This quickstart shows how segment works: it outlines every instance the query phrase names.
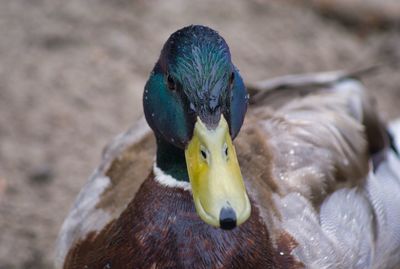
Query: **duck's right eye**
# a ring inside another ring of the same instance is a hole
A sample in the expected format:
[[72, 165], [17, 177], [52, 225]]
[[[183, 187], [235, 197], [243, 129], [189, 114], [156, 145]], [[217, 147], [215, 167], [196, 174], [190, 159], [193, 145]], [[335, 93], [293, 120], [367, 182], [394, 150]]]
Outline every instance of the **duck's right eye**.
[[171, 75], [168, 74], [167, 77], [167, 85], [170, 90], [174, 90], [176, 89], [176, 85], [174, 80], [171, 76]]

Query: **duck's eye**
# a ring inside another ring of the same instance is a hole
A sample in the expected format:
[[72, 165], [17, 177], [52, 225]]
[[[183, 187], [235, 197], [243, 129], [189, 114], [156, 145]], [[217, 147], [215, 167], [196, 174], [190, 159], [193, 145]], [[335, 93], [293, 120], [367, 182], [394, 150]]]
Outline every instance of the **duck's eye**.
[[176, 85], [174, 80], [171, 76], [171, 75], [168, 74], [167, 77], [167, 85], [170, 90], [174, 90], [176, 89]]
[[232, 72], [230, 76], [229, 81], [230, 88], [232, 88], [235, 76], [234, 72]]

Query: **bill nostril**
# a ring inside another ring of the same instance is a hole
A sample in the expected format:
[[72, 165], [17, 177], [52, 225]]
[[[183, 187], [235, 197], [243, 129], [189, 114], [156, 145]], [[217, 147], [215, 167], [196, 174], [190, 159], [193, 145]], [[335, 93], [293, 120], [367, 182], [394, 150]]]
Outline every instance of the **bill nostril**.
[[236, 227], [236, 224], [237, 220], [235, 211], [230, 207], [223, 207], [220, 212], [220, 217], [219, 215], [220, 221], [220, 228], [227, 230], [230, 230]]

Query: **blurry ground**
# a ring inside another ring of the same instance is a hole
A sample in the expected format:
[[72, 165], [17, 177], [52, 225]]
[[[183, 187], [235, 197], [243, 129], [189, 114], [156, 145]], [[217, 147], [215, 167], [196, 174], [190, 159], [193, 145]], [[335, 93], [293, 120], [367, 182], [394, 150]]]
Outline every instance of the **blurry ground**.
[[[191, 2], [182, 0], [161, 1], [108, 0], [13, 0], [0, 2], [0, 269], [25, 268], [50, 268], [54, 244], [58, 230], [75, 197], [97, 163], [103, 146], [115, 135], [127, 129], [141, 113], [141, 94], [147, 76], [158, 56], [161, 46], [171, 32], [188, 24], [205, 24], [217, 29], [226, 39], [231, 48], [233, 58], [247, 82], [285, 74], [359, 67], [374, 63], [400, 58], [400, 41], [399, 28], [390, 24], [370, 30], [370, 26], [359, 29], [310, 8], [306, 1], [302, 4], [267, 1], [205, 1]], [[387, 119], [400, 116], [400, 72], [384, 68], [383, 73], [364, 80], [372, 93], [379, 97], [378, 102], [383, 115]], [[1, 198], [4, 181], [7, 186]]]

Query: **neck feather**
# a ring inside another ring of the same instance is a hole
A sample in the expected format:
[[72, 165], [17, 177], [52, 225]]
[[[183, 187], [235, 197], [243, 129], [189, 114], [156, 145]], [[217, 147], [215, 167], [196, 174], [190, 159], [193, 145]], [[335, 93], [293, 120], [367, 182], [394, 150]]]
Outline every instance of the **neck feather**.
[[156, 137], [157, 141], [157, 156], [156, 163], [157, 167], [163, 171], [167, 175], [172, 177], [178, 181], [189, 182], [189, 176], [188, 176], [184, 150], [180, 149], [173, 145], [167, 142], [163, 138]]

